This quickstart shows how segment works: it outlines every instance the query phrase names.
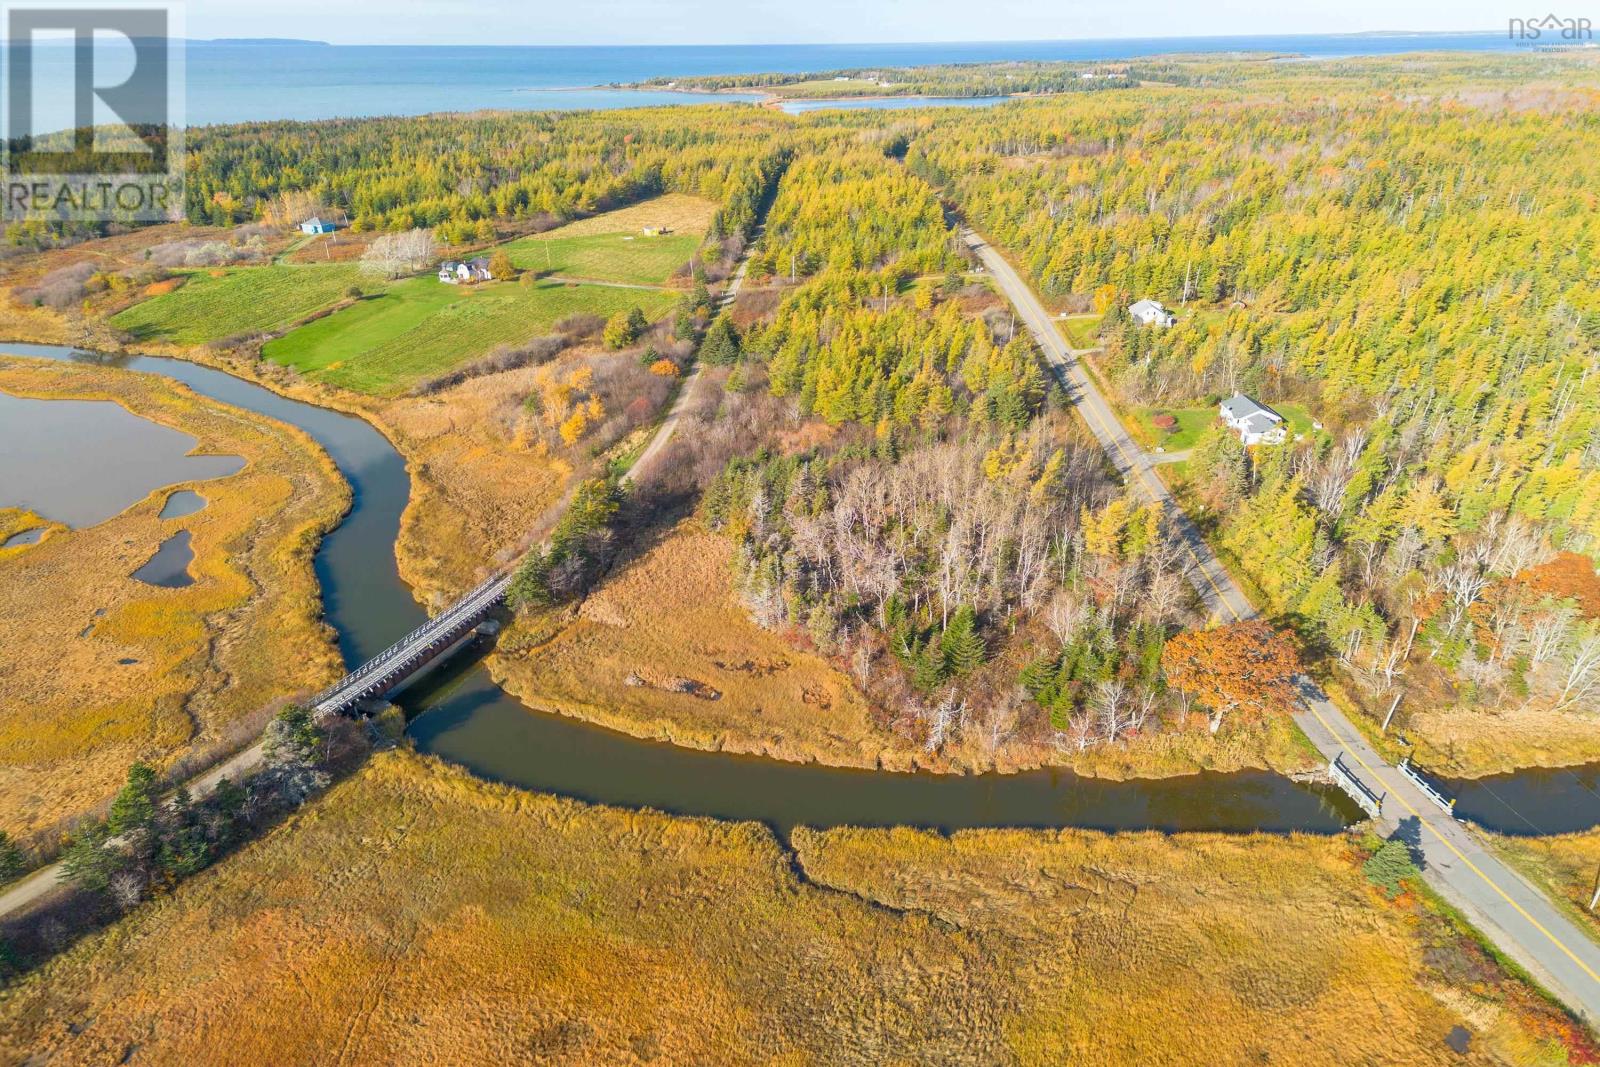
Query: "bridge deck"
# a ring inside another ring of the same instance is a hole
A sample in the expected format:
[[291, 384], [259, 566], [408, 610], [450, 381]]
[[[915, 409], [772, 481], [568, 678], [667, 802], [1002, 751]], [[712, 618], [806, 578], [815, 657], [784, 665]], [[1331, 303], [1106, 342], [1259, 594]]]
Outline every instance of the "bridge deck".
[[311, 707], [320, 714], [344, 713], [361, 700], [382, 695], [397, 686], [444, 648], [456, 642], [480, 622], [505, 595], [511, 580], [511, 573], [501, 573], [487, 579], [438, 616], [429, 620], [315, 697]]

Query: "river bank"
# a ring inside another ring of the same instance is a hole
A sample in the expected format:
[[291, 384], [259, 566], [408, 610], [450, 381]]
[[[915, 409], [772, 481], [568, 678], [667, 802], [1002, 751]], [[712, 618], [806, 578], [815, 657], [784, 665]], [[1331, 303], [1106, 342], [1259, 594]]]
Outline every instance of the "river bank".
[[[480, 668], [472, 668], [472, 698], [429, 717], [429, 707], [410, 704], [418, 746], [535, 789], [551, 774], [566, 792], [601, 801], [630, 795], [636, 784], [615, 768], [628, 764], [650, 767], [651, 803], [670, 802], [675, 792], [687, 797], [761, 792], [750, 776], [783, 775], [791, 785], [763, 817], [778, 825], [821, 818], [828, 825], [880, 820], [892, 812], [923, 824], [983, 825], [985, 820], [1026, 825], [1160, 826], [1170, 829], [1305, 829], [1326, 832], [1347, 824], [1354, 812], [1336, 796], [1263, 772], [1116, 783], [1087, 779], [1059, 769], [1004, 776], [882, 774], [836, 771], [814, 764], [739, 758], [635, 740], [569, 719], [537, 714], [490, 684]], [[370, 422], [293, 399], [215, 368], [165, 357], [118, 358], [129, 369], [153, 371], [178, 378], [206, 395], [299, 425], [322, 443], [354, 485], [355, 507], [318, 550], [317, 565], [328, 621], [334, 626], [346, 664], [362, 663], [422, 620], [423, 614], [393, 557], [370, 546], [397, 543], [411, 484], [400, 456]], [[590, 777], [575, 782], [545, 757], [576, 745], [596, 758], [580, 764]], [[72, 350], [9, 346], [7, 350], [59, 359], [72, 358]], [[941, 797], [928, 809], [930, 788]], [[833, 804], [846, 796], [862, 803]], [[506, 757], [523, 765], [507, 768]]]

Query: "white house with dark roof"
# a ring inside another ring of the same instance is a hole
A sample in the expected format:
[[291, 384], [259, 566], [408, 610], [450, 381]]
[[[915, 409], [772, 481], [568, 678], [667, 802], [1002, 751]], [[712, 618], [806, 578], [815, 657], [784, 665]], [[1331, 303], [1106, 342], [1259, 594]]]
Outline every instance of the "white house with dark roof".
[[1173, 326], [1177, 318], [1158, 301], [1147, 299], [1142, 299], [1129, 306], [1128, 312], [1135, 321], [1143, 325], [1165, 328]]
[[1235, 393], [1232, 397], [1220, 403], [1219, 414], [1225, 424], [1239, 434], [1241, 440], [1245, 445], [1268, 444], [1282, 444], [1286, 438], [1286, 421], [1280, 414], [1241, 393]]
[[446, 261], [440, 264], [438, 275], [439, 281], [448, 284], [457, 284], [488, 281], [492, 278], [487, 257], [478, 257], [467, 261]]
[[315, 235], [332, 233], [336, 228], [333, 222], [315, 216], [302, 222], [299, 227], [302, 233], [309, 235]]

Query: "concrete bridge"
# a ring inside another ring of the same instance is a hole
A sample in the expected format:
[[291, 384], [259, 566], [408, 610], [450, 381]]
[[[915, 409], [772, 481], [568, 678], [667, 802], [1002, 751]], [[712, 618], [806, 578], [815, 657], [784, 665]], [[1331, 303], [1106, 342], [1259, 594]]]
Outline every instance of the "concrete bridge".
[[363, 700], [379, 697], [395, 688], [441, 653], [471, 632], [494, 608], [505, 595], [511, 581], [510, 571], [491, 577], [473, 589], [444, 612], [429, 620], [316, 696], [310, 704], [318, 715], [347, 713]]

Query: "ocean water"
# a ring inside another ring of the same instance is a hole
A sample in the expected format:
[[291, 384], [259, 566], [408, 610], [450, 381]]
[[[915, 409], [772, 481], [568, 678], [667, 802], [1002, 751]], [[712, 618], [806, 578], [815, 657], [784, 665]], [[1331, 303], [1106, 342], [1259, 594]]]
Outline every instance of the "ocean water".
[[[904, 44], [572, 47], [474, 46], [334, 46], [305, 43], [190, 42], [186, 49], [186, 124], [195, 125], [278, 119], [304, 120], [486, 109], [555, 109], [610, 108], [706, 102], [704, 94], [625, 91], [596, 88], [651, 78], [723, 73], [812, 72], [846, 68], [1015, 60], [1112, 60], [1165, 54], [1261, 51], [1316, 57], [1393, 54], [1416, 51], [1509, 51], [1518, 47], [1503, 32], [1375, 35], [1295, 35], [1026, 42]], [[69, 48], [46, 46], [37, 50], [35, 84], [41, 88], [67, 85]], [[62, 105], [58, 124], [42, 115], [37, 129], [63, 128], [70, 119], [66, 93], [45, 91], [35, 96]], [[105, 45], [107, 68], [115, 71], [118, 45], [132, 53], [125, 40]], [[747, 94], [714, 97], [718, 100], [756, 100]]]

